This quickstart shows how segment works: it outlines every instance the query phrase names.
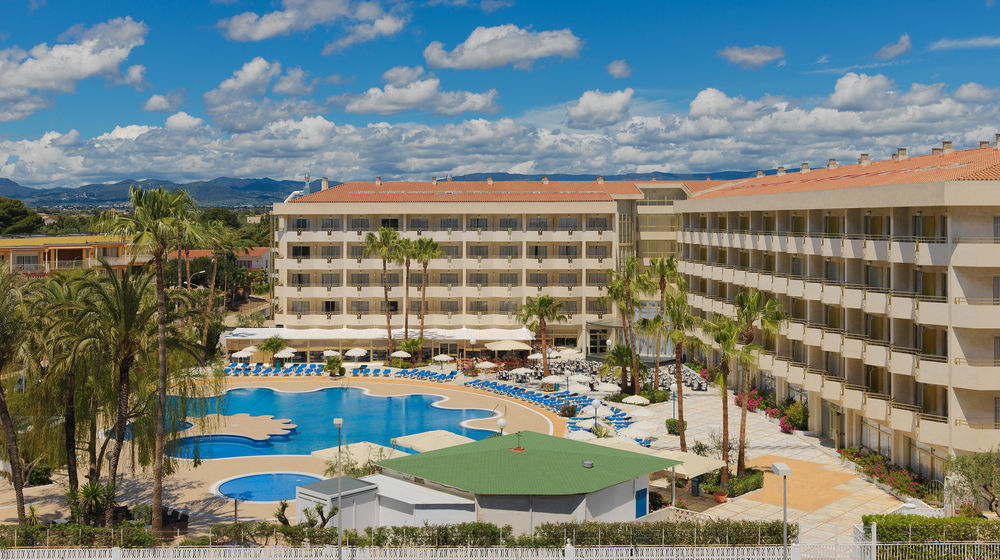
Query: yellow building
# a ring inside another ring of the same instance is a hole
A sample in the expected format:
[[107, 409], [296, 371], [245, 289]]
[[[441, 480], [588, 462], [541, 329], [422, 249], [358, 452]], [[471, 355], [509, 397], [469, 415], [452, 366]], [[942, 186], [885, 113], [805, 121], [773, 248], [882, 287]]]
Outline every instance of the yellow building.
[[[127, 242], [117, 237], [93, 234], [60, 234], [58, 235], [40, 235], [8, 236], [0, 237], [0, 266], [4, 266], [13, 272], [28, 275], [44, 275], [60, 270], [67, 270], [98, 267], [99, 259], [103, 259], [113, 266], [120, 267], [127, 266], [133, 257], [127, 247]], [[145, 263], [150, 259], [150, 255], [139, 255], [134, 259], [138, 263]]]

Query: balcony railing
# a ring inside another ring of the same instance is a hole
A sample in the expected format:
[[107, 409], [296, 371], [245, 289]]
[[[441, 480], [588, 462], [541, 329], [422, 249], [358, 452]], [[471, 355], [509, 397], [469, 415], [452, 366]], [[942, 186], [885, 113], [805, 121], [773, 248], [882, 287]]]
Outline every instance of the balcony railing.
[[971, 359], [964, 357], [956, 357], [953, 362], [957, 365], [965, 364], [974, 367], [1000, 367], [1000, 360], [994, 359]]
[[969, 420], [958, 418], [954, 419], [954, 425], [968, 427], [973, 429], [992, 430], [1000, 430], [1000, 421], [992, 420], [994, 421], [986, 420]]
[[958, 296], [954, 298], [954, 304], [981, 305], [1000, 305], [1000, 298], [995, 298], [991, 297], [987, 298], [971, 298]]

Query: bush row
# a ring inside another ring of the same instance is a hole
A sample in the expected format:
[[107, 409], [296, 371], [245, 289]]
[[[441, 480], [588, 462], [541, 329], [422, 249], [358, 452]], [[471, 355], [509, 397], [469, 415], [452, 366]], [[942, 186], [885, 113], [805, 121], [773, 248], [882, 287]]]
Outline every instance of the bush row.
[[[763, 487], [763, 470], [748, 468], [743, 476], [738, 476], [732, 473], [729, 478], [729, 485], [727, 495], [730, 497], [736, 497], [761, 488]], [[713, 494], [719, 491], [721, 471], [715, 471], [711, 473], [703, 476], [704, 479], [701, 484], [701, 491], [709, 494]]]
[[877, 524], [877, 542], [925, 542], [1000, 541], [1000, 521], [994, 521], [981, 518], [960, 517], [940, 518], [932, 518], [915, 515], [892, 514], [862, 515], [866, 533], [870, 535], [872, 522]]
[[105, 527], [96, 527], [70, 523], [58, 525], [36, 525], [0, 526], [0, 548], [49, 546], [54, 547], [105, 547], [118, 546], [128, 548], [152, 547], [157, 543], [143, 523], [126, 523], [116, 526], [113, 531]]

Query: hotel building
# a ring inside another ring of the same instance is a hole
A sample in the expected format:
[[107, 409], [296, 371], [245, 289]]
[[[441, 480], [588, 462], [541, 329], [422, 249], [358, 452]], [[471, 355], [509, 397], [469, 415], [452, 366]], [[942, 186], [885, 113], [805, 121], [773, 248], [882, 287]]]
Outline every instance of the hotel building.
[[[673, 201], [687, 196], [692, 191], [686, 183], [655, 181], [605, 181], [599, 178], [593, 181], [492, 181], [356, 182], [323, 189], [273, 206], [276, 284], [274, 289], [275, 323], [289, 329], [385, 328], [381, 259], [365, 255], [365, 234], [389, 226], [408, 239], [430, 238], [439, 243], [445, 257], [431, 261], [428, 271], [425, 316], [426, 328], [455, 329], [483, 330], [521, 328], [514, 315], [527, 298], [547, 294], [560, 300], [567, 322], [549, 325], [548, 333], [556, 346], [578, 347], [592, 353], [604, 353], [617, 325], [613, 307], [601, 300], [609, 269], [614, 269], [622, 257], [635, 254], [645, 260], [675, 250], [680, 221], [673, 213]], [[393, 328], [403, 327], [404, 288], [402, 266], [390, 263], [388, 274]], [[411, 266], [409, 303], [411, 332], [419, 326], [421, 267], [416, 261]], [[434, 345], [435, 351], [455, 351], [455, 344]]]
[[909, 156], [903, 147], [886, 161], [873, 161], [864, 153], [855, 165], [839, 165], [834, 159], [823, 169], [785, 170], [713, 186], [674, 206], [682, 221], [679, 239], [682, 271], [689, 282], [691, 306], [701, 315], [734, 314], [733, 297], [742, 290], [758, 289], [782, 301], [791, 318], [773, 340], [765, 340], [757, 384], [764, 389], [808, 404], [811, 429], [839, 446], [865, 446], [937, 479], [947, 453], [985, 450], [1000, 443], [1000, 148], [984, 141], [978, 149], [955, 151], [948, 141], [929, 155]]
[[[94, 234], [61, 234], [57, 235], [20, 235], [6, 236], [0, 239], [0, 266], [7, 267], [10, 271], [25, 275], [46, 275], [56, 271], [98, 267], [100, 264], [98, 259], [103, 259], [114, 267], [124, 267], [130, 263], [133, 257], [129, 251], [127, 242], [119, 237]], [[144, 263], [151, 259], [151, 255], [139, 255], [135, 257], [136, 263]]]

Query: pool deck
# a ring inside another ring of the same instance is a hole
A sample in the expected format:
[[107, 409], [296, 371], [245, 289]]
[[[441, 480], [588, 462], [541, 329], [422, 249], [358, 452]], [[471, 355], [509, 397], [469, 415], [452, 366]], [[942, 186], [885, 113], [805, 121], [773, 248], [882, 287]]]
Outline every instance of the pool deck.
[[[374, 395], [436, 394], [447, 398], [437, 405], [446, 408], [477, 408], [496, 411], [498, 416], [468, 421], [468, 427], [496, 430], [498, 418], [503, 417], [507, 422], [506, 432], [527, 430], [561, 436], [565, 429], [565, 421], [556, 415], [515, 400], [456, 385], [405, 379], [348, 378], [340, 380], [327, 377], [267, 378], [233, 378], [227, 378], [226, 388], [247, 387], [264, 387], [290, 392], [310, 391], [331, 387], [356, 387], [365, 389]], [[328, 463], [310, 455], [265, 455], [259, 456], [204, 460], [197, 466], [190, 460], [177, 460], [175, 472], [164, 481], [164, 505], [191, 513], [190, 533], [203, 533], [212, 524], [233, 521], [233, 500], [213, 493], [213, 488], [220, 482], [233, 477], [256, 473], [293, 472], [323, 477]], [[239, 435], [260, 439], [268, 433], [279, 432], [292, 425], [274, 417], [240, 414], [210, 422], [203, 432]], [[54, 476], [55, 484], [25, 490], [26, 505], [33, 505], [43, 521], [52, 521], [68, 514], [65, 505], [66, 475]], [[120, 497], [126, 502], [151, 502], [152, 482], [148, 471], [132, 471], [128, 450], [122, 454]], [[268, 519], [273, 517], [277, 503], [239, 502], [239, 519]], [[0, 524], [17, 522], [13, 489], [7, 484], [0, 484]], [[293, 498], [285, 514], [294, 520], [295, 508]]]

